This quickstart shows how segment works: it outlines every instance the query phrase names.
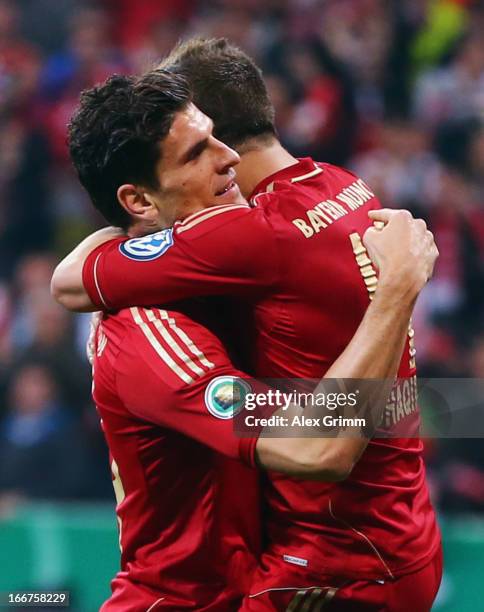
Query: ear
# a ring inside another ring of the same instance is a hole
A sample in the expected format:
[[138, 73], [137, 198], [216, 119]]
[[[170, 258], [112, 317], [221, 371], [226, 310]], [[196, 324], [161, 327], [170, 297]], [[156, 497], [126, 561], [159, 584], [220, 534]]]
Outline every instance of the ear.
[[133, 219], [133, 221], [140, 220], [149, 220], [157, 215], [157, 209], [151, 197], [141, 188], [132, 184], [122, 184], [117, 191], [117, 197], [120, 204], [128, 213]]

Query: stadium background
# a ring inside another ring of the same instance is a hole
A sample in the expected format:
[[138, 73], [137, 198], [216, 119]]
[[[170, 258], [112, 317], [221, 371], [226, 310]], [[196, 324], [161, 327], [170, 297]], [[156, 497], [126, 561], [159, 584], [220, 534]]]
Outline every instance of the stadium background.
[[[89, 372], [83, 352], [89, 317], [69, 315], [51, 301], [48, 286], [54, 263], [85, 234], [100, 225], [68, 162], [64, 130], [81, 90], [115, 72], [140, 72], [166, 53], [179, 38], [196, 34], [227, 36], [252, 54], [263, 67], [277, 110], [277, 122], [281, 137], [292, 152], [348, 166], [364, 177], [386, 206], [407, 207], [427, 219], [441, 251], [434, 278], [422, 296], [414, 319], [420, 375], [484, 378], [483, 284], [484, 224], [484, 17], [478, 3], [467, 0], [103, 0], [88, 3], [79, 0], [0, 0], [0, 568], [0, 590], [61, 587], [71, 589], [76, 611], [92, 612], [108, 594], [108, 583], [117, 566], [118, 554], [112, 490], [104, 445], [90, 398]], [[435, 610], [459, 612], [484, 608], [484, 456], [482, 440], [433, 441], [426, 446], [430, 486], [443, 526], [446, 560], [445, 577]]]

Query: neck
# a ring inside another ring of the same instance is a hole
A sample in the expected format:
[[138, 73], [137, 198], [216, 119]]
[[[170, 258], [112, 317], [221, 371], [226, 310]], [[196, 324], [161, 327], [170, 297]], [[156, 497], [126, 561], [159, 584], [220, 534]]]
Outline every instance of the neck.
[[128, 229], [127, 233], [130, 238], [142, 237], [172, 226], [174, 221], [170, 222], [166, 219], [164, 220], [158, 220], [154, 222], [137, 221], [132, 223]]
[[236, 169], [237, 175], [236, 179], [243, 195], [248, 198], [260, 182], [267, 177], [283, 169], [296, 164], [299, 161], [294, 157], [275, 139], [269, 144], [265, 144], [243, 147], [239, 152], [241, 156], [241, 160]]

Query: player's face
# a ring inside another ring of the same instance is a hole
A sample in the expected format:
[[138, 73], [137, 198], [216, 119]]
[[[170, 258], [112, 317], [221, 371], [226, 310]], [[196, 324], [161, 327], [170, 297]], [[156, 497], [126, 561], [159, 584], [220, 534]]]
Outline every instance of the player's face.
[[157, 170], [160, 189], [156, 194], [151, 194], [157, 198], [157, 205], [170, 212], [174, 220], [181, 219], [194, 212], [212, 206], [228, 204], [241, 204], [246, 202], [236, 184], [234, 167], [240, 160], [239, 155], [212, 135], [213, 122], [191, 103], [184, 111], [177, 114], [170, 130], [161, 147], [161, 156]]

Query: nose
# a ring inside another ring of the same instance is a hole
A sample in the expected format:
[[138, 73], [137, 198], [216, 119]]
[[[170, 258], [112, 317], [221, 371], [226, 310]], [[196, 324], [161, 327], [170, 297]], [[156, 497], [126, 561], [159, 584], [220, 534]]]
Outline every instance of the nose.
[[225, 174], [230, 168], [234, 166], [240, 162], [240, 156], [236, 151], [229, 147], [219, 140], [215, 139], [215, 141], [217, 152], [216, 152], [218, 164], [218, 172], [221, 174]]

